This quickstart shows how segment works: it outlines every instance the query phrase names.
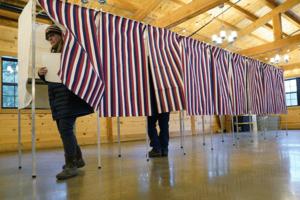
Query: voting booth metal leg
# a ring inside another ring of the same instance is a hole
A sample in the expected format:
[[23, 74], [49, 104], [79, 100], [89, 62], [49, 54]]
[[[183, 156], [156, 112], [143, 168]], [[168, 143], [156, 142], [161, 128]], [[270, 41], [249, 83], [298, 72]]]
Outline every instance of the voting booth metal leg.
[[275, 137], [278, 138], [279, 136], [279, 125], [280, 127], [279, 122], [277, 126], [276, 125], [277, 129], [276, 127], [276, 133]]
[[99, 114], [100, 114], [98, 110], [96, 114], [97, 114], [97, 153], [98, 169], [101, 169], [102, 168], [101, 161], [101, 134], [100, 119]]
[[33, 0], [32, 5], [32, 109], [31, 107], [32, 115], [32, 125], [31, 129], [32, 133], [32, 157], [32, 178], [36, 178], [36, 141], [35, 122], [35, 56], [36, 58], [35, 52], [36, 54], [35, 50], [36, 42], [35, 43], [36, 37], [35, 23], [36, 19], [35, 13], [36, 11], [36, 2], [37, 1]]
[[185, 140], [184, 135], [185, 130], [184, 123], [184, 111], [180, 111], [181, 115], [181, 125], [182, 123], [181, 128], [182, 128], [181, 131], [181, 147], [183, 151], [183, 155], [186, 155], [184, 147], [184, 138]]
[[118, 157], [121, 157], [121, 148], [120, 133], [120, 117], [117, 117], [117, 130], [118, 136], [117, 134], [118, 140]]
[[205, 121], [204, 123], [205, 116], [203, 114], [202, 116], [202, 137], [203, 135], [202, 142], [202, 143], [204, 147], [206, 145], [205, 140], [205, 123], [204, 125]]
[[209, 125], [210, 129], [210, 133], [211, 143], [211, 150], [214, 150], [213, 145], [213, 139], [212, 126], [212, 115], [210, 115]]
[[253, 136], [254, 138], [253, 134], [254, 134], [253, 128], [254, 130], [253, 123], [253, 119], [251, 115], [250, 118], [249, 130], [250, 134], [249, 132], [250, 136], [250, 142], [253, 143], [254, 141]]
[[266, 116], [266, 120], [265, 129], [265, 134], [269, 133], [268, 132], [269, 123], [268, 120], [269, 122], [268, 118], [269, 118], [267, 114]]
[[180, 129], [180, 148], [183, 149], [183, 134], [182, 119], [182, 111], [179, 111], [179, 115]]
[[148, 128], [148, 120], [146, 116], [146, 161], [149, 162], [149, 143], [150, 145], [149, 141]]
[[232, 125], [231, 123], [232, 127], [232, 134], [233, 146], [236, 146], [236, 140], [234, 128], [234, 119], [233, 121], [234, 116], [232, 116]]
[[236, 117], [236, 134], [237, 140], [241, 139], [239, 137], [239, 127], [238, 123], [239, 125], [238, 116], [234, 116]]
[[267, 116], [264, 116], [263, 125], [263, 135], [265, 141], [266, 139], [266, 122]]
[[286, 136], [288, 136], [288, 127], [287, 123], [288, 119], [288, 114], [286, 114], [285, 126], [286, 132]]
[[221, 134], [222, 140], [221, 140], [223, 144], [224, 142], [224, 133], [223, 120], [223, 116], [221, 115], [220, 114], [219, 118], [221, 129]]
[[22, 110], [18, 109], [18, 169], [22, 169], [22, 150], [21, 135], [21, 111]]

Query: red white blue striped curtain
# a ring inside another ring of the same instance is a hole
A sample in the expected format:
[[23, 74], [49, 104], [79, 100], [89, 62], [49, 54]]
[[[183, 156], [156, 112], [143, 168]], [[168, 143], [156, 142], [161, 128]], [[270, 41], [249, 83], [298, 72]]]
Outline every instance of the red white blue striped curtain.
[[146, 56], [146, 48], [143, 35], [146, 26], [141, 23], [121, 17], [106, 13], [101, 13], [99, 24], [99, 37], [101, 57], [103, 63], [103, 67], [105, 86], [105, 91], [101, 103], [101, 116], [109, 117], [120, 116], [144, 116], [151, 115], [151, 107], [149, 91], [149, 75]]
[[100, 100], [104, 91], [104, 85], [102, 79], [102, 69], [100, 57], [98, 37], [98, 30], [95, 23], [98, 12], [94, 10], [85, 8], [72, 4], [67, 3], [57, 0], [53, 0], [49, 1], [45, 0], [38, 0], [41, 6], [47, 13], [49, 17], [66, 28], [66, 32], [64, 36], [64, 47], [62, 53], [62, 59], [60, 69], [58, 73], [62, 81], [71, 91], [91, 105], [94, 109], [98, 109], [100, 104]]
[[284, 71], [281, 69], [276, 68], [275, 71], [275, 82], [274, 80], [275, 85], [274, 87], [275, 95], [274, 95], [276, 99], [275, 100], [275, 114], [280, 114], [285, 113], [285, 114], [287, 113], [287, 109], [285, 97], [284, 79], [284, 75], [283, 77]]
[[212, 83], [211, 74], [212, 76], [211, 67], [211, 55], [210, 46], [206, 44], [191, 38], [183, 38], [181, 42], [182, 48], [182, 65], [184, 77], [184, 84], [187, 115], [214, 115], [212, 92]]
[[148, 31], [148, 40], [149, 54], [151, 67], [151, 74], [153, 78], [155, 94], [157, 103], [158, 113], [182, 110], [185, 109], [184, 92], [184, 88], [182, 76], [181, 61], [181, 51], [179, 42], [180, 40], [179, 35], [170, 31], [166, 29], [157, 28], [152, 26], [148, 25], [147, 29]]
[[264, 114], [264, 93], [263, 76], [263, 72], [261, 67], [261, 63], [257, 60], [252, 59], [248, 59], [247, 66], [247, 70], [248, 78], [247, 76], [248, 88], [248, 97], [249, 97], [248, 101], [249, 113], [252, 114]]
[[[55, 22], [65, 27], [64, 44], [59, 75], [63, 83], [73, 92], [97, 110], [101, 107], [101, 116], [143, 116], [151, 115], [151, 107], [149, 89], [149, 79], [150, 73], [153, 78], [156, 100], [159, 113], [182, 110], [187, 106], [188, 115], [208, 115], [215, 114], [219, 115], [242, 114], [249, 112], [253, 114], [276, 113], [286, 112], [283, 76], [283, 71], [268, 65], [264, 68], [261, 62], [230, 53], [220, 48], [207, 45], [189, 38], [184, 38], [168, 30], [146, 25], [135, 21], [56, 0], [37, 0], [42, 7]], [[148, 48], [144, 41], [145, 29], [148, 33]], [[150, 72], [147, 63], [147, 52], [149, 52], [150, 62]], [[245, 78], [247, 78], [247, 91], [245, 87]]]
[[221, 48], [212, 46], [211, 48], [212, 52], [212, 76], [214, 85], [213, 86], [214, 107], [215, 109], [214, 110], [216, 115], [230, 115], [233, 113], [232, 110], [232, 103], [230, 91], [229, 78], [229, 71], [231, 67], [231, 56], [229, 52]]
[[264, 92], [264, 101], [263, 99], [264, 107], [264, 113], [273, 114], [275, 114], [276, 110], [275, 105], [276, 100], [275, 91], [276, 78], [275, 77], [275, 69], [274, 67], [264, 63], [263, 62], [261, 66], [263, 70], [263, 74]]
[[230, 77], [231, 85], [230, 84], [232, 100], [233, 115], [241, 115], [246, 114], [248, 113], [247, 106], [247, 95], [246, 70], [246, 61], [244, 57], [238, 54], [234, 53], [233, 53], [231, 57], [232, 61], [231, 65], [232, 69], [232, 76]]

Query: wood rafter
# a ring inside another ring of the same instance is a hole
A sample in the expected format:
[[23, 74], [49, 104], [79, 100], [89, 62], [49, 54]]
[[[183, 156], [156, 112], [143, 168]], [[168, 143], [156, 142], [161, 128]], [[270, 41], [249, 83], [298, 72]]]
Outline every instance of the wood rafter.
[[194, 1], [179, 8], [171, 13], [166, 14], [165, 16], [157, 20], [152, 24], [159, 27], [170, 28], [171, 28], [203, 13], [223, 3], [225, 3], [229, 1], [227, 0], [200, 0], [196, 1], [194, 0]]
[[[247, 10], [246, 10], [243, 8], [229, 1], [229, 2], [226, 3], [231, 6], [242, 14], [249, 20], [253, 22], [254, 21], [258, 20], [259, 18], [259, 17], [253, 14]], [[273, 31], [273, 26], [271, 24], [267, 23], [263, 25], [265, 26], [265, 27], [270, 30]], [[283, 32], [284, 36], [288, 36], [289, 35]]]
[[280, 66], [285, 70], [299, 69], [300, 67], [300, 61], [299, 63], [295, 63], [282, 65]]
[[[300, 27], [300, 17], [293, 12], [293, 11], [290, 10], [283, 13], [286, 15], [288, 20], [292, 23], [298, 27]], [[273, 9], [278, 6], [281, 4], [274, 2], [276, 1], [270, 0], [265, 0], [267, 6]]]
[[130, 1], [118, 0], [108, 0], [107, 3], [107, 4], [116, 6], [117, 7], [121, 9], [124, 9], [132, 13], [134, 13], [141, 8], [140, 7], [140, 6], [135, 4]]
[[160, 0], [150, 0], [148, 1], [147, 2], [147, 6], [143, 7], [145, 8], [140, 9], [134, 14], [133, 18], [136, 20], [141, 21], [158, 6], [161, 2]]
[[278, 14], [273, 16], [273, 20], [274, 30], [273, 32], [274, 36], [274, 40], [277, 40], [282, 39], [282, 28], [281, 13]]
[[270, 58], [275, 56], [275, 55], [279, 53], [282, 54], [289, 54], [293, 52], [294, 51], [298, 50], [299, 48], [297, 44], [293, 45], [290, 45], [286, 47], [280, 48], [280, 50], [276, 49], [268, 52], [265, 52], [261, 54], [254, 56], [252, 57], [259, 59], [257, 60], [261, 60], [265, 61], [266, 57], [269, 61]]
[[245, 28], [244, 28], [240, 31], [238, 33], [239, 36], [238, 39], [243, 37], [243, 36], [247, 35], [255, 30], [260, 27], [267, 23], [267, 22], [273, 18], [273, 16], [286, 11], [292, 7], [300, 3], [300, 1], [298, 0], [287, 0], [286, 2], [275, 8], [272, 11], [261, 17]]
[[182, 6], [185, 5], [186, 5], [186, 3], [180, 0], [170, 0], [170, 1], [178, 4]]
[[289, 46], [293, 46], [300, 43], [300, 35], [296, 35], [291, 37], [283, 39], [282, 39], [269, 43], [251, 48], [239, 51], [238, 53], [243, 54], [241, 55], [253, 56], [261, 54], [272, 51], [280, 50], [282, 48], [288, 48]]

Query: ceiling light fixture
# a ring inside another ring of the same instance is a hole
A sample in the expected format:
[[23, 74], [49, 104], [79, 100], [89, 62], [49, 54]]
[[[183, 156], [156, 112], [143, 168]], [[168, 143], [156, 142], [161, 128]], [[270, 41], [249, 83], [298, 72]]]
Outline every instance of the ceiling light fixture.
[[[227, 41], [230, 45], [232, 43], [237, 39], [238, 35], [237, 31], [226, 31], [224, 27], [224, 24], [222, 24], [221, 31], [220, 29], [219, 35], [215, 34], [211, 37], [213, 43], [217, 45], [220, 45], [227, 40]], [[223, 4], [218, 8], [222, 9], [224, 8], [224, 4]], [[222, 16], [222, 21], [224, 21], [223, 17], [223, 13]]]

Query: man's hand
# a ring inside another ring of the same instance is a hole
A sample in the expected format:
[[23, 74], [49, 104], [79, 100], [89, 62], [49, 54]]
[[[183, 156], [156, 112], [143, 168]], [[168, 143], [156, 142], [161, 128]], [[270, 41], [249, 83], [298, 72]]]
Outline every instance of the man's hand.
[[46, 67], [41, 67], [43, 68], [39, 68], [38, 73], [38, 75], [43, 76], [45, 76], [46, 75], [48, 71]]

